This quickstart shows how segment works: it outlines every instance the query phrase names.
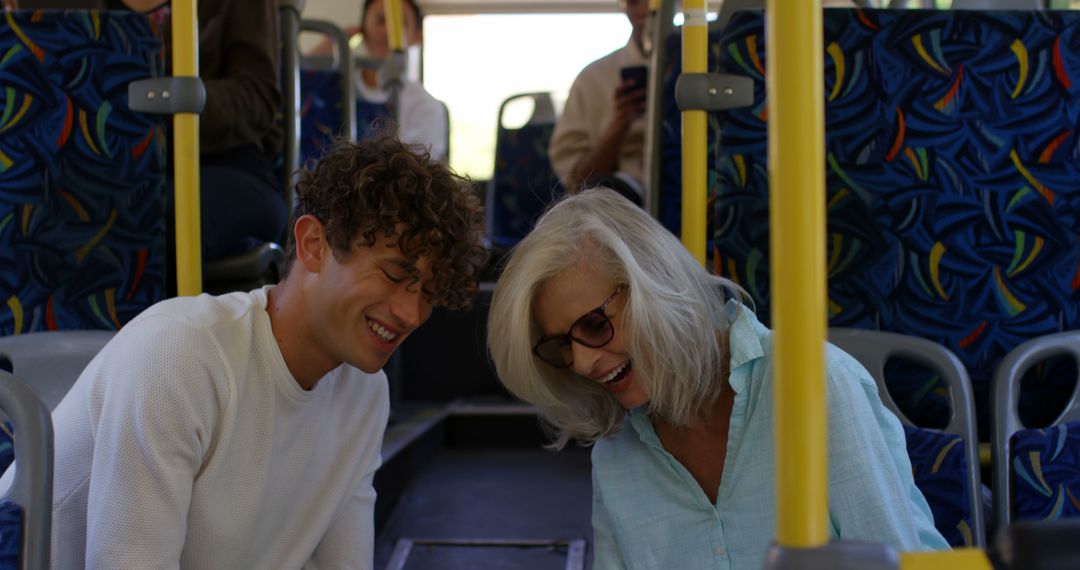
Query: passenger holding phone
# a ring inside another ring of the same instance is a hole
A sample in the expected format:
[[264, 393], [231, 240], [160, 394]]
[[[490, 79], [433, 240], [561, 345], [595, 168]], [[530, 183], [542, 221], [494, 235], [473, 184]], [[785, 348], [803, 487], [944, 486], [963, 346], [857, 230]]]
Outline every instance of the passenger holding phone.
[[568, 193], [575, 193], [584, 187], [600, 183], [615, 189], [638, 204], [642, 203], [643, 188], [644, 138], [645, 127], [643, 119], [646, 107], [647, 60], [643, 45], [645, 24], [648, 13], [648, 0], [619, 0], [619, 4], [632, 26], [632, 33], [625, 46], [586, 66], [575, 80], [549, 145], [550, 160]]

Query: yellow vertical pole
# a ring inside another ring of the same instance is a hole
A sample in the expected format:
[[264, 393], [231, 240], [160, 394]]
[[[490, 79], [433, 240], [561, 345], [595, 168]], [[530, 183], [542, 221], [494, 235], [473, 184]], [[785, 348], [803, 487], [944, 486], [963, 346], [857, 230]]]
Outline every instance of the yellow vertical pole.
[[400, 51], [404, 49], [404, 21], [401, 0], [385, 0], [385, 11], [386, 15], [389, 45], [391, 52]]
[[[706, 215], [707, 155], [706, 112], [700, 110], [682, 111], [682, 217], [681, 228], [682, 242], [700, 263], [704, 265], [706, 258]], [[683, 51], [683, 73], [707, 73], [707, 49], [708, 36], [705, 0], [683, 0], [684, 22], [682, 35]]]
[[[174, 116], [174, 173], [176, 268], [177, 294], [182, 296], [199, 294], [202, 290], [202, 276], [199, 180], [199, 136], [198, 113], [179, 113]], [[172, 32], [173, 76], [198, 77], [198, 30], [196, 0], [175, 0], [172, 4]]]
[[776, 429], [777, 540], [780, 545], [797, 549], [824, 546], [829, 538], [827, 522], [827, 436], [824, 372], [824, 345], [826, 329], [826, 298], [823, 49], [821, 0], [768, 0], [766, 11], [768, 136], [768, 167], [770, 186], [770, 266], [774, 333], [774, 397]]

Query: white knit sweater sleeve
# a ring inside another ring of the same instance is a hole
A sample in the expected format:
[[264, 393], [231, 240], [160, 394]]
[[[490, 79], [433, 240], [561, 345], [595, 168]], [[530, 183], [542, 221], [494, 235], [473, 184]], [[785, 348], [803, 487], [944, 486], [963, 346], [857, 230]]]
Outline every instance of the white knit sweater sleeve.
[[374, 563], [374, 519], [376, 492], [373, 486], [374, 474], [381, 465], [381, 448], [389, 413], [388, 396], [385, 377], [377, 379], [377, 386], [381, 389], [377, 411], [379, 419], [373, 424], [379, 428], [368, 439], [362, 463], [366, 467], [356, 491], [339, 509], [330, 528], [326, 532], [304, 570], [318, 570], [332, 568], [347, 568], [361, 570], [372, 570]]
[[107, 354], [95, 363], [89, 401], [95, 451], [90, 476], [87, 512], [86, 566], [97, 568], [178, 568], [184, 543], [193, 484], [205, 456], [212, 451], [216, 421], [228, 402], [233, 372], [225, 367], [219, 346], [208, 333], [180, 319], [151, 315], [128, 324], [106, 350]]

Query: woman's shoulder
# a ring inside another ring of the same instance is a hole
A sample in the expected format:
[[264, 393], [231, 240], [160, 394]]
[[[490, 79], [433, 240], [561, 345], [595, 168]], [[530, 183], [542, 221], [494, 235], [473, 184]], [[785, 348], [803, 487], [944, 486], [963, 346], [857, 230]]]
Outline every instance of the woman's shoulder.
[[[644, 441], [649, 435], [638, 433], [642, 426], [640, 421], [649, 422], [643, 410], [634, 410], [625, 414], [619, 430], [613, 434], [603, 437], [596, 441], [592, 448], [591, 457], [594, 469], [613, 468], [623, 468], [628, 464], [641, 459], [647, 453], [647, 447]], [[634, 414], [641, 414], [639, 421], [635, 422], [633, 418]]]

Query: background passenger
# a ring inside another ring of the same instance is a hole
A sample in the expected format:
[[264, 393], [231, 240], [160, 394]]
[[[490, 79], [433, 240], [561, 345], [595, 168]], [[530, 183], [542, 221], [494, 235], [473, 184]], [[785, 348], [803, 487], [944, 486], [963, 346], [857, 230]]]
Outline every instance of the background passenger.
[[283, 111], [280, 74], [281, 45], [276, 3], [268, 0], [223, 0], [212, 2], [198, 1], [199, 39], [199, 73], [206, 87], [206, 105], [200, 117], [200, 162], [201, 228], [204, 256], [210, 260], [250, 250], [260, 242], [281, 240], [287, 227], [289, 212], [283, 196], [284, 174], [275, 172], [274, 163], [283, 153], [283, 129], [278, 117]]
[[[427, 319], [434, 305], [461, 307], [469, 303], [484, 254], [480, 239], [483, 219], [479, 203], [465, 182], [443, 165], [387, 136], [355, 144], [342, 142], [298, 182], [288, 274], [279, 285], [225, 295], [176, 298], [158, 303], [127, 324], [90, 364], [54, 412], [56, 472], [53, 500], [52, 559], [55, 568], [302, 568], [373, 568], [373, 483], [388, 413], [388, 386], [381, 368], [400, 343]], [[0, 480], [0, 489], [11, 484], [14, 467]]]
[[[443, 160], [448, 154], [448, 124], [442, 104], [428, 93], [421, 84], [402, 76], [398, 99], [399, 111], [395, 120], [399, 126], [398, 135], [403, 142], [422, 145], [428, 149], [432, 157]], [[389, 35], [384, 0], [365, 0], [361, 16], [361, 31], [365, 48], [372, 58], [384, 60], [390, 56]], [[388, 103], [391, 94], [377, 69], [364, 68], [356, 82], [358, 99], [372, 103]], [[401, 0], [405, 34], [405, 47], [417, 45], [422, 41], [422, 14], [417, 4], [412, 0]]]
[[[206, 88], [206, 103], [199, 120], [201, 239], [204, 259], [212, 260], [245, 252], [264, 242], [282, 240], [290, 214], [283, 195], [284, 174], [275, 171], [274, 164], [283, 153], [283, 132], [279, 117], [283, 109], [279, 69], [281, 46], [276, 3], [265, 0], [222, 0], [197, 3], [199, 40], [199, 74]], [[159, 0], [105, 0], [109, 8], [126, 8], [141, 12], [156, 10], [169, 3]], [[173, 244], [173, 191], [166, 195], [169, 228], [166, 239]], [[165, 26], [166, 37], [171, 29]]]
[[[488, 343], [500, 379], [512, 393], [536, 406], [557, 430], [556, 448], [574, 439], [593, 444], [593, 513], [595, 569], [706, 568], [725, 558], [733, 568], [761, 568], [776, 525], [774, 442], [772, 332], [758, 321], [734, 283], [708, 273], [665, 228], [643, 211], [607, 189], [598, 188], [573, 195], [556, 204], [512, 253], [495, 289], [489, 320]], [[889, 544], [901, 550], [948, 548], [934, 526], [928, 504], [914, 484], [901, 424], [881, 403], [872, 377], [852, 358], [830, 344], [826, 360], [829, 450], [829, 520], [833, 537]]]
[[[575, 79], [561, 115], [558, 120], [549, 145], [549, 155], [553, 168], [567, 190], [571, 195], [583, 187], [600, 183], [609, 186], [639, 204], [643, 203], [644, 125], [643, 117], [646, 109], [646, 82], [641, 81], [640, 69], [649, 63], [644, 50], [645, 25], [649, 13], [648, 0], [620, 0], [619, 5], [630, 21], [632, 32], [626, 45], [585, 67]], [[623, 78], [623, 69], [639, 68], [638, 81]]]

